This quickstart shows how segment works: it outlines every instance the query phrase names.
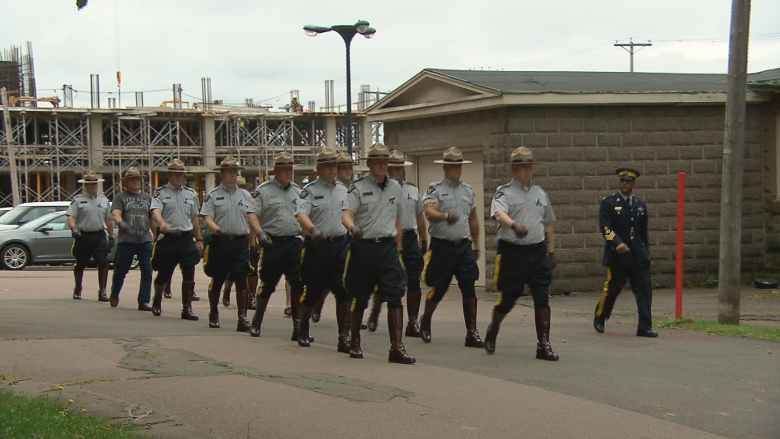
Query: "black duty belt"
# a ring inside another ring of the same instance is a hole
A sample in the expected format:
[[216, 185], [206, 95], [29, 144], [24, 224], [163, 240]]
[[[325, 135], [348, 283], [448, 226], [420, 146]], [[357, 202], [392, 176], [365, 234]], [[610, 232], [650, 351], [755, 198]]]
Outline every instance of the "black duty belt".
[[178, 237], [185, 236], [191, 234], [193, 234], [193, 231], [174, 231], [176, 232], [171, 232], [165, 233], [162, 235], [169, 236], [173, 236]]
[[[345, 235], [341, 235], [339, 236], [327, 237], [323, 237], [321, 241], [324, 242], [334, 242], [339, 241], [345, 238], [347, 236]], [[312, 240], [311, 236], [307, 236], [306, 239], [308, 240]]]
[[272, 241], [285, 241], [293, 239], [294, 239], [299, 235], [281, 236], [275, 236], [268, 234]]
[[92, 234], [105, 233], [105, 231], [104, 230], [96, 231], [85, 231], [81, 230], [81, 233], [84, 234]]
[[416, 234], [416, 230], [412, 229], [413, 230], [406, 230], [402, 231], [402, 236], [405, 236], [409, 234]]
[[357, 240], [361, 242], [374, 243], [382, 243], [391, 241], [395, 241], [395, 237], [380, 237], [378, 238], [371, 238], [367, 239], [363, 238]]
[[213, 235], [215, 236], [222, 240], [237, 240], [242, 238], [246, 238], [246, 235], [236, 235], [216, 234], [218, 235]]
[[450, 245], [454, 247], [459, 246], [464, 242], [468, 240], [468, 238], [456, 240], [448, 240], [437, 238], [431, 238], [431, 242], [435, 241], [443, 244]]

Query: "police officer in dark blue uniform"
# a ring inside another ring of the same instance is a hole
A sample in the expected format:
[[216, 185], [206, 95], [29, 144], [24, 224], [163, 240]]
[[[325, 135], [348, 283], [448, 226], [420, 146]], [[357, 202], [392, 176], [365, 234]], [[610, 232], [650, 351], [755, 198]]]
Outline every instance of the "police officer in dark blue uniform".
[[599, 221], [599, 230], [605, 240], [603, 266], [607, 267], [607, 277], [602, 296], [596, 307], [593, 324], [597, 332], [603, 333], [605, 322], [610, 316], [617, 297], [628, 280], [636, 299], [638, 311], [638, 323], [636, 336], [658, 338], [658, 333], [652, 330], [651, 310], [652, 298], [652, 285], [649, 271], [651, 259], [648, 247], [648, 218], [647, 209], [644, 201], [633, 195], [633, 190], [640, 172], [629, 168], [618, 168], [615, 173], [619, 176], [619, 191], [603, 199], [600, 204]]

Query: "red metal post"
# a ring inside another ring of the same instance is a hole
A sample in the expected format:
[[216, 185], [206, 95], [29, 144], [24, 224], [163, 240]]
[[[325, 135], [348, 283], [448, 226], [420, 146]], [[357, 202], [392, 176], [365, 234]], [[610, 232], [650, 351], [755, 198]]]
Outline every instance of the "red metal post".
[[675, 317], [680, 318], [682, 314], [682, 298], [683, 276], [683, 252], [684, 232], [685, 180], [686, 174], [681, 171], [678, 176], [678, 197], [677, 228], [676, 251], [676, 296]]

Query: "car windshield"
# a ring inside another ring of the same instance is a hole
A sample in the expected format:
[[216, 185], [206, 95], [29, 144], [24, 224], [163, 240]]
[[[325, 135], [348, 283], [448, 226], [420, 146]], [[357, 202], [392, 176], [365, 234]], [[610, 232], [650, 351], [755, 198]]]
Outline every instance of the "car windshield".
[[16, 224], [18, 219], [28, 212], [31, 206], [17, 206], [1, 217], [0, 218], [0, 224], [8, 225], [11, 224]]
[[24, 224], [17, 229], [17, 231], [21, 229], [34, 229], [46, 223], [59, 216], [65, 215], [64, 212], [56, 212], [54, 213], [50, 213]]

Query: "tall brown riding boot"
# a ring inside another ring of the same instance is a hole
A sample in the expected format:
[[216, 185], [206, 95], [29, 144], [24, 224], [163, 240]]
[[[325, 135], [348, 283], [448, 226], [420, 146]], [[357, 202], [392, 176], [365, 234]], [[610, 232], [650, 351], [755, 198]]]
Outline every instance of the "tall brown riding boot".
[[258, 296], [257, 301], [257, 306], [252, 320], [251, 325], [249, 332], [252, 337], [259, 337], [262, 323], [265, 312], [269, 301], [269, 297]]
[[322, 309], [327, 296], [329, 294], [329, 290], [323, 290], [323, 291], [319, 299], [313, 308], [311, 320], [316, 323], [320, 321]]
[[300, 302], [301, 294], [291, 294], [291, 315], [293, 326], [293, 331], [291, 337], [292, 341], [298, 341], [298, 332], [300, 320], [300, 316], [299, 312], [300, 308]]
[[222, 302], [223, 306], [228, 307], [229, 307], [230, 303], [230, 293], [233, 285], [233, 281], [231, 280], [226, 280], [224, 284], [224, 285], [222, 293]]
[[[210, 287], [208, 291], [209, 305], [210, 309], [209, 314], [209, 328], [220, 328], [219, 316], [219, 312], [218, 308], [220, 292], [219, 289], [214, 289]], [[213, 280], [212, 283], [213, 286]]]
[[109, 299], [106, 293], [106, 289], [108, 273], [108, 267], [104, 267], [102, 268], [98, 268], [98, 279], [99, 283], [98, 300], [100, 302], [108, 302]]
[[78, 271], [74, 269], [74, 277], [75, 285], [73, 295], [73, 299], [77, 300], [81, 300], [82, 285], [83, 279], [83, 270], [78, 270]]
[[552, 351], [549, 338], [551, 310], [549, 307], [542, 309], [535, 309], [535, 318], [537, 337], [537, 345], [536, 358], [551, 361], [557, 361], [560, 357]]
[[356, 312], [351, 312], [349, 317], [350, 321], [350, 346], [349, 353], [350, 357], [359, 359], [363, 357], [361, 346], [360, 332], [364, 311]]
[[373, 303], [371, 312], [368, 319], [367, 326], [369, 332], [376, 332], [378, 325], [378, 319], [381, 312], [382, 301], [378, 293], [373, 293]]
[[171, 299], [172, 297], [170, 281], [165, 285], [165, 287], [163, 297], [167, 299]]
[[192, 297], [194, 293], [195, 283], [194, 281], [182, 281], [182, 304], [181, 319], [196, 321], [198, 320], [198, 316], [193, 313], [191, 305]]
[[463, 312], [467, 333], [465, 339], [465, 347], [473, 347], [480, 348], [484, 347], [484, 343], [479, 334], [476, 323], [477, 311], [477, 300], [476, 296], [471, 298], [463, 298]]
[[486, 337], [484, 341], [484, 347], [488, 354], [492, 354], [495, 352], [495, 348], [496, 338], [499, 331], [500, 325], [503, 320], [507, 314], [502, 312], [497, 311], [494, 306], [492, 318], [491, 322], [487, 328]]
[[392, 363], [409, 364], [415, 363], [416, 359], [408, 355], [402, 342], [403, 324], [403, 308], [388, 308], [387, 312], [388, 316], [388, 326], [391, 343], [391, 347], [389, 351], [388, 361]]
[[350, 328], [350, 314], [349, 310], [350, 302], [336, 303], [336, 317], [338, 328], [338, 339], [337, 352], [350, 353], [350, 338], [349, 334]]
[[310, 325], [309, 320], [312, 313], [313, 307], [308, 306], [301, 304], [299, 307], [299, 311], [300, 317], [297, 342], [299, 346], [304, 347], [310, 347], [309, 332]]
[[236, 288], [236, 299], [238, 310], [238, 317], [237, 332], [250, 332], [250, 323], [247, 317], [248, 291], [249, 290]]
[[429, 299], [426, 299], [425, 304], [425, 308], [422, 316], [420, 322], [420, 335], [424, 342], [431, 343], [431, 326], [432, 316], [438, 306], [439, 302], [435, 302]]
[[254, 275], [250, 275], [247, 277], [248, 289], [248, 299], [247, 310], [256, 310], [256, 297], [258, 282], [258, 276]]
[[153, 299], [152, 312], [154, 316], [161, 316], [161, 306], [163, 294], [166, 286], [165, 284], [161, 285], [153, 283], [154, 294]]
[[421, 291], [407, 291], [407, 307], [408, 321], [405, 332], [405, 336], [410, 337], [421, 337], [419, 324], [418, 321], [419, 310], [421, 302]]

